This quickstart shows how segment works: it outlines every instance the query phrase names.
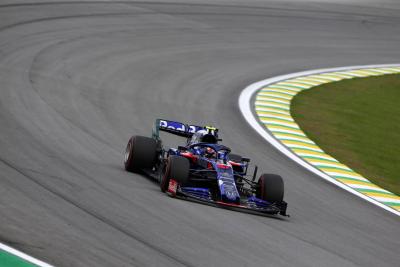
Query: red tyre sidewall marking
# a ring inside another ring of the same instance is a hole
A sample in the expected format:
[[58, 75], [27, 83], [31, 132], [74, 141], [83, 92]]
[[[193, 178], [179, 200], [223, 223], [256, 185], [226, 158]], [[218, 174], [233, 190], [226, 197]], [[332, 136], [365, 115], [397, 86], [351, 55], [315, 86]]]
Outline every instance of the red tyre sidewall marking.
[[161, 185], [161, 186], [164, 192], [167, 188], [166, 187], [166, 185], [168, 178], [170, 170], [170, 161], [168, 157], [168, 159], [167, 166], [162, 180]]
[[170, 179], [169, 182], [168, 188], [167, 192], [168, 192], [170, 196], [176, 196], [177, 188], [178, 184], [176, 180], [172, 179]]

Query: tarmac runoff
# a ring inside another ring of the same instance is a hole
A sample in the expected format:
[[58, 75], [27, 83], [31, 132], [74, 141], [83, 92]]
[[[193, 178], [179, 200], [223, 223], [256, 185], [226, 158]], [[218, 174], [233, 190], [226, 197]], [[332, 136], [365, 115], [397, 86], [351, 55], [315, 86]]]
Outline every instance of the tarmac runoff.
[[[357, 66], [337, 68], [314, 70], [279, 76], [255, 83], [247, 87], [240, 96], [239, 103], [242, 114], [252, 127], [274, 146], [301, 165], [323, 178], [360, 197], [395, 214], [400, 216], [400, 197], [372, 183], [364, 177], [326, 153], [311, 140], [306, 135], [292, 117], [290, 113], [290, 107], [293, 97], [302, 91], [327, 83], [349, 79], [400, 73], [400, 65], [391, 65]], [[256, 125], [261, 125], [262, 129]]]

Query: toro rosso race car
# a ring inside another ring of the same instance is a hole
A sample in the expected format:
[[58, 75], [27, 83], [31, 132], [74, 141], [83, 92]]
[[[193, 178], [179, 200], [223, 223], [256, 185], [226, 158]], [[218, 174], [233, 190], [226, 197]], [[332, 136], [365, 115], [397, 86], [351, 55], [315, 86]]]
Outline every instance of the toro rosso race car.
[[[231, 153], [231, 149], [218, 143], [223, 140], [218, 138], [218, 129], [208, 126], [187, 125], [179, 122], [157, 119], [153, 130], [152, 137], [132, 136], [127, 145], [124, 160], [125, 170], [132, 172], [143, 172], [158, 181], [162, 192], [166, 192], [173, 197], [187, 198], [220, 206], [244, 209], [266, 214], [278, 214], [286, 216], [287, 203], [283, 201], [284, 191], [284, 184], [281, 176], [273, 174], [262, 174], [256, 183], [257, 169], [256, 165], [252, 175], [247, 175], [250, 159]], [[186, 145], [165, 149], [159, 135], [160, 131], [166, 132], [187, 138]]]

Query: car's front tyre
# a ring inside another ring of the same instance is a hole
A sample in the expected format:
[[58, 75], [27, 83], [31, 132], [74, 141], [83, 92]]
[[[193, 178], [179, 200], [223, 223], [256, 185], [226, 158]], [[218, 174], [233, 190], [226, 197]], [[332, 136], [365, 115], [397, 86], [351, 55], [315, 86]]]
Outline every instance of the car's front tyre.
[[272, 203], [279, 203], [283, 201], [284, 193], [284, 183], [282, 177], [278, 175], [274, 174], [262, 174], [259, 179], [258, 182], [258, 188], [256, 192], [256, 196], [259, 198]]
[[169, 184], [169, 181], [172, 179], [176, 180], [179, 184], [184, 184], [188, 181], [189, 177], [189, 171], [190, 165], [189, 160], [183, 157], [174, 155], [170, 155], [167, 160], [167, 162], [165, 168], [164, 174], [162, 177], [160, 184], [160, 188], [162, 192], [166, 192], [168, 188]]

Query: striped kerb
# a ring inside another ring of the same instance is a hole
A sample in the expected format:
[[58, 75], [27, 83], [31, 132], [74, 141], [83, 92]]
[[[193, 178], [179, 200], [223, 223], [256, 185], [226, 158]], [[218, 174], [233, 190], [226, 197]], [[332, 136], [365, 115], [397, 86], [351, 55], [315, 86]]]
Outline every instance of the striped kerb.
[[335, 159], [327, 154], [312, 141], [305, 134], [291, 116], [290, 111], [290, 107], [291, 101], [295, 95], [302, 91], [327, 83], [346, 79], [400, 73], [400, 67], [386, 67], [384, 68], [369, 68], [332, 72], [305, 76], [278, 82], [260, 89], [257, 93], [255, 101], [255, 111], [261, 124], [265, 126], [274, 136], [278, 140], [295, 154], [314, 167], [328, 175], [337, 181], [342, 183], [352, 188], [360, 193], [381, 203], [395, 210], [400, 211], [400, 197], [372, 183], [366, 178], [357, 173], [347, 166], [339, 162]]

